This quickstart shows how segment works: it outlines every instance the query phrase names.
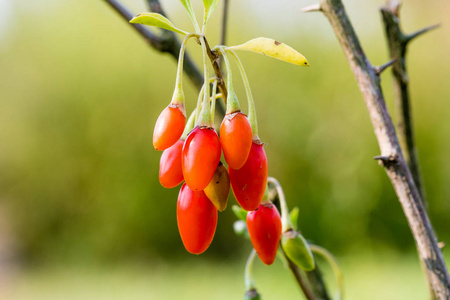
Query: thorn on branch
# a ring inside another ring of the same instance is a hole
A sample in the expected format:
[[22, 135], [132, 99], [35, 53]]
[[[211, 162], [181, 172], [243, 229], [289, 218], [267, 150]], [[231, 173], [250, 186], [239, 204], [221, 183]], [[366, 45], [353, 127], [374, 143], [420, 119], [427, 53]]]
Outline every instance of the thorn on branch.
[[438, 242], [438, 246], [441, 250], [442, 249], [446, 246], [445, 242]]
[[385, 166], [387, 166], [392, 165], [397, 163], [398, 156], [396, 155], [398, 154], [391, 154], [393, 155], [386, 156], [384, 155], [376, 156], [372, 159], [377, 160], [378, 160], [380, 165]]
[[420, 36], [425, 33], [437, 28], [441, 26], [441, 24], [436, 24], [424, 28], [413, 33], [409, 34], [405, 36], [405, 42], [407, 43]]
[[302, 12], [306, 13], [307, 12], [323, 11], [322, 10], [321, 5], [319, 4], [313, 4], [315, 5], [311, 5], [306, 7], [302, 9]]
[[394, 64], [397, 60], [395, 57], [394, 59], [393, 59], [386, 63], [382, 65], [374, 67], [375, 72], [378, 76], [386, 69]]

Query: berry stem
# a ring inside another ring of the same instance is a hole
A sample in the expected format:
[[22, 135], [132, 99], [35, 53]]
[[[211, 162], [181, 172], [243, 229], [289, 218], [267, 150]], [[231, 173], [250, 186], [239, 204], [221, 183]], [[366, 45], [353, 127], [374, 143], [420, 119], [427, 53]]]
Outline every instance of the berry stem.
[[199, 93], [197, 103], [196, 112], [195, 123], [197, 123], [199, 119], [200, 115], [200, 111], [202, 106], [202, 101], [205, 90], [205, 85], [204, 83]]
[[214, 124], [215, 112], [216, 99], [217, 95], [216, 93], [217, 91], [217, 87], [218, 81], [216, 80], [214, 80], [212, 92], [211, 105], [211, 120], [212, 124]]
[[256, 115], [255, 104], [252, 93], [246, 73], [242, 63], [237, 55], [234, 51], [230, 51], [230, 52], [234, 57], [236, 60], [242, 77], [246, 92], [248, 101], [248, 119], [250, 123], [252, 129], [253, 135], [253, 139], [259, 140], [258, 133], [257, 117]]
[[191, 132], [195, 125], [195, 119], [197, 112], [197, 108], [193, 110], [187, 122], [181, 138], [183, 140], [184, 140], [188, 137], [186, 136]]
[[343, 299], [343, 275], [335, 257], [326, 249], [320, 246], [312, 244], [309, 244], [310, 248], [313, 253], [318, 254], [324, 258], [332, 268], [336, 281], [336, 294], [333, 299], [338, 300]]
[[185, 114], [184, 101], [185, 100], [182, 82], [184, 61], [185, 52], [187, 43], [190, 38], [197, 36], [196, 34], [188, 34], [184, 39], [181, 45], [179, 55], [178, 63], [176, 80], [174, 92], [172, 99], [171, 104], [180, 106], [184, 112]]
[[247, 260], [245, 268], [245, 287], [246, 291], [248, 291], [256, 288], [253, 278], [252, 273], [253, 263], [256, 256], [256, 250], [254, 249], [253, 248]]
[[236, 94], [234, 90], [232, 78], [232, 72], [231, 65], [228, 59], [226, 52], [223, 47], [219, 47], [220, 52], [222, 55], [227, 71], [227, 85], [228, 95], [226, 103], [227, 105], [226, 114], [231, 114], [235, 112], [239, 112], [240, 108], [238, 100]]
[[282, 227], [282, 231], [285, 232], [291, 230], [293, 230], [293, 226], [291, 221], [287, 204], [285, 196], [282, 188], [278, 180], [273, 177], [268, 177], [267, 181], [273, 184], [274, 185], [277, 192], [279, 198], [281, 211]]
[[202, 127], [212, 127], [211, 117], [211, 113], [209, 100], [210, 94], [209, 75], [209, 71], [207, 62], [208, 58], [207, 50], [206, 45], [205, 38], [202, 34], [200, 37], [200, 42], [202, 47], [203, 53], [204, 76], [204, 87], [205, 87], [203, 96], [203, 100], [200, 113], [197, 124]]

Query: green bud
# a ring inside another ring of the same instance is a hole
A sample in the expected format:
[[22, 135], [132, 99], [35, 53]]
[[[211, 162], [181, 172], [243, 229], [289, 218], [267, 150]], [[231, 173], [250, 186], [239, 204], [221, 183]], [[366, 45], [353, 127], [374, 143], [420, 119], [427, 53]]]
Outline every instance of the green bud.
[[261, 300], [261, 296], [260, 295], [257, 291], [256, 289], [252, 289], [248, 291], [247, 291], [244, 296], [244, 300]]
[[241, 220], [237, 220], [239, 221], [235, 221], [233, 225], [234, 233], [235, 231], [236, 235], [245, 237], [249, 239], [250, 238], [249, 235], [247, 227], [246, 222]]
[[288, 258], [294, 262], [297, 266], [306, 271], [312, 271], [315, 267], [315, 263], [313, 255], [309, 246], [307, 242], [302, 235], [293, 230], [289, 230], [283, 233], [281, 241], [283, 249]]
[[246, 211], [239, 206], [237, 205], [233, 205], [232, 208], [232, 210], [237, 218], [243, 221], [246, 221], [247, 215], [247, 211]]

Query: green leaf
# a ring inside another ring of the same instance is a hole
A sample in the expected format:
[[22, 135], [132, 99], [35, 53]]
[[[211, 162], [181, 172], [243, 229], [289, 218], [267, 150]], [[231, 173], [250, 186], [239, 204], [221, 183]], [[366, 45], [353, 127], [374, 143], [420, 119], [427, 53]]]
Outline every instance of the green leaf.
[[298, 225], [299, 209], [298, 207], [294, 207], [291, 211], [290, 214], [290, 218], [293, 225], [295, 231], [299, 230], [298, 229]]
[[289, 46], [283, 43], [281, 43], [275, 40], [263, 37], [259, 37], [251, 40], [243, 44], [235, 46], [227, 47], [224, 49], [229, 50], [238, 50], [249, 51], [265, 55], [274, 58], [297, 65], [302, 66], [309, 66], [308, 62], [304, 56]]
[[194, 27], [198, 26], [194, 11], [192, 7], [191, 2], [190, 0], [180, 0], [180, 1], [185, 8], [189, 15], [193, 24], [194, 24]]
[[143, 13], [138, 15], [131, 20], [130, 19], [130, 23], [134, 23], [146, 25], [153, 26], [161, 28], [175, 32], [187, 35], [189, 33], [180, 29], [176, 28], [169, 20], [160, 14], [156, 13]]
[[203, 5], [205, 10], [204, 17], [204, 23], [205, 25], [212, 14], [217, 5], [219, 1], [220, 0], [203, 0]]
[[237, 205], [233, 205], [232, 208], [232, 210], [237, 218], [243, 221], [246, 221], [247, 215], [247, 211], [246, 211], [239, 206]]
[[287, 257], [303, 270], [307, 271], [311, 271], [315, 268], [315, 264], [314, 257], [309, 246], [307, 242], [302, 235], [298, 233], [293, 230], [288, 231], [283, 233], [281, 241], [282, 247]]

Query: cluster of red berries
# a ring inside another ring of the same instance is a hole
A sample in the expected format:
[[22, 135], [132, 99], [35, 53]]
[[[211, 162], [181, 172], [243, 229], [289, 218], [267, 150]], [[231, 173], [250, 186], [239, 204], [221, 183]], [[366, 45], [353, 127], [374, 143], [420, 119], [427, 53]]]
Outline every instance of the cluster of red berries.
[[[179, 193], [177, 207], [177, 221], [179, 230], [184, 246], [190, 253], [197, 254], [203, 253], [209, 246], [214, 236], [218, 215], [217, 210], [223, 211], [226, 207], [230, 184], [236, 199], [242, 208], [249, 212], [247, 219], [248, 229], [253, 245], [264, 263], [271, 264], [275, 258], [281, 236], [281, 220], [277, 209], [271, 202], [260, 204], [266, 188], [268, 172], [267, 159], [263, 145], [257, 136], [253, 135], [251, 126], [246, 115], [239, 111], [226, 114], [220, 128], [220, 139], [213, 127], [203, 126], [196, 126], [184, 137], [186, 117], [183, 105], [170, 104], [161, 114], [156, 123], [153, 136], [153, 145], [156, 150], [164, 150], [160, 162], [159, 178], [162, 185], [167, 188], [172, 188], [185, 181]], [[228, 166], [228, 172], [220, 161], [222, 150]]]

